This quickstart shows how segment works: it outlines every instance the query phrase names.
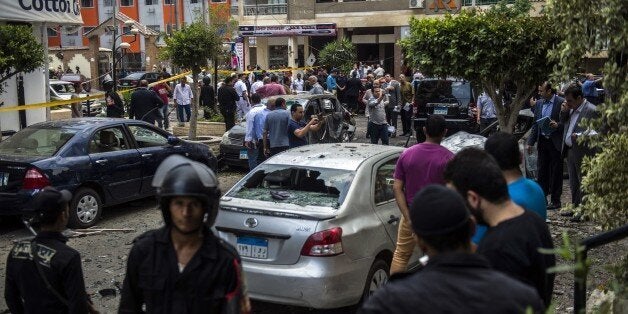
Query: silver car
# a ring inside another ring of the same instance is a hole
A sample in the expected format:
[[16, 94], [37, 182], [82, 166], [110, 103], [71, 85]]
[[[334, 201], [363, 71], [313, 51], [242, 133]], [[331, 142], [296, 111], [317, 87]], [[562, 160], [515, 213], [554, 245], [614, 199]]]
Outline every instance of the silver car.
[[223, 196], [215, 228], [221, 237], [236, 247], [243, 261], [244, 275], [250, 297], [261, 301], [317, 308], [334, 308], [356, 304], [386, 282], [395, 246], [400, 212], [396, 204], [392, 188], [395, 164], [403, 149], [399, 147], [351, 143], [310, 145], [292, 149], [269, 159], [248, 174]]

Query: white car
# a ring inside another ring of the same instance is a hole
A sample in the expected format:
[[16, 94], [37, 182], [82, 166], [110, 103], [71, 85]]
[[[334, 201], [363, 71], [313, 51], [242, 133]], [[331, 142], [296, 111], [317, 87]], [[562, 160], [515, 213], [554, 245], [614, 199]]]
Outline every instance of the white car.
[[[72, 95], [76, 93], [73, 83], [66, 81], [51, 79], [49, 81], [50, 99], [51, 101], [60, 100], [71, 100]], [[101, 102], [97, 100], [90, 100], [89, 116], [95, 116], [100, 113], [103, 109]], [[82, 104], [83, 116], [87, 116], [87, 103], [85, 100]], [[78, 96], [81, 97], [85, 97], [88, 95], [85, 93], [79, 93]]]

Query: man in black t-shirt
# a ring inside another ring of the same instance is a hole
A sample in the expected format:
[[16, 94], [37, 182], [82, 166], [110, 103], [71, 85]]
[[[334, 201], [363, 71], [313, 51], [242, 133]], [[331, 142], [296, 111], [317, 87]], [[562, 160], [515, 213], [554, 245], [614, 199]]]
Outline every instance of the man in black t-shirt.
[[525, 210], [510, 199], [506, 182], [496, 161], [488, 153], [476, 148], [467, 148], [458, 153], [449, 163], [444, 172], [444, 177], [449, 187], [454, 188], [466, 199], [468, 207], [478, 222], [489, 226], [487, 231], [477, 248], [477, 252], [487, 258], [494, 268], [536, 288], [546, 306], [550, 305], [555, 275], [546, 273], [548, 268], [555, 266], [555, 256], [542, 254], [537, 250], [540, 248], [553, 249], [552, 239], [546, 224], [537, 214]]

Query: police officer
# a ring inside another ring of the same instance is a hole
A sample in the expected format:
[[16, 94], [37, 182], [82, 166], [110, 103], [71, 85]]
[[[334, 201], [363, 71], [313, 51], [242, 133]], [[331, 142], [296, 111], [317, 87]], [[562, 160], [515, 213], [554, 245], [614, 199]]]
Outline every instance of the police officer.
[[84, 314], [90, 312], [96, 313], [89, 303], [85, 288], [80, 255], [77, 251], [65, 244], [68, 239], [61, 234], [68, 222], [69, 210], [68, 203], [71, 198], [71, 193], [66, 190], [59, 191], [53, 188], [49, 187], [37, 193], [26, 205], [24, 210], [34, 215], [41, 225], [41, 229], [39, 233], [32, 241], [28, 240], [17, 243], [10, 252], [7, 261], [6, 276], [5, 299], [11, 313], [77, 313]]
[[216, 176], [207, 166], [180, 156], [174, 155], [165, 159], [156, 171], [152, 184], [157, 188], [159, 203], [165, 224], [162, 228], [146, 232], [135, 240], [128, 259], [126, 275], [123, 286], [119, 313], [247, 313], [250, 307], [243, 283], [240, 259], [235, 249], [214, 235], [209, 228], [213, 225], [218, 211], [220, 192]]

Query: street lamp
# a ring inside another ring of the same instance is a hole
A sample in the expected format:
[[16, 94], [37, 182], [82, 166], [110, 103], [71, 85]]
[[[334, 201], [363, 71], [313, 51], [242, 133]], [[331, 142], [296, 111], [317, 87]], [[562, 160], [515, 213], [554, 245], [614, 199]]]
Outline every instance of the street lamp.
[[[137, 39], [137, 35], [140, 30], [134, 27], [135, 21], [131, 20], [127, 20], [123, 23], [128, 27], [133, 27], [127, 32], [123, 32], [117, 36], [117, 25], [114, 25], [113, 30], [113, 36], [112, 59], [112, 68], [113, 90], [117, 91], [116, 55], [117, 49], [129, 49], [131, 44], [124, 42], [120, 43], [120, 44], [116, 49], [116, 44], [117, 40], [123, 36], [130, 35], [136, 36], [133, 42]], [[114, 22], [116, 21], [114, 16], [113, 18]]]

